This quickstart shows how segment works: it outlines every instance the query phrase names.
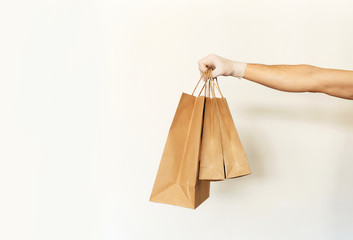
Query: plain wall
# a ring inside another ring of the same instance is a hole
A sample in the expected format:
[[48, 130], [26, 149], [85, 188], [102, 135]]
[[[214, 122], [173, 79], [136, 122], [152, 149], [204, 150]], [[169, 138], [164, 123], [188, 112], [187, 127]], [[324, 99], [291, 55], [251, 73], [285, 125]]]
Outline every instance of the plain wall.
[[353, 70], [353, 1], [308, 0], [176, 1], [39, 1], [5, 1], [0, 4], [1, 34], [0, 43], [0, 195], [0, 239], [66, 240], [73, 239], [270, 239], [353, 239], [353, 147], [353, 102], [318, 93], [289, 93], [277, 91], [243, 79], [219, 77], [220, 86], [227, 99], [253, 173], [248, 176], [211, 184], [211, 197], [196, 210], [148, 202], [170, 125], [182, 92], [191, 93], [199, 78], [197, 60], [211, 53], [239, 61], [269, 64], [308, 64], [323, 67]]

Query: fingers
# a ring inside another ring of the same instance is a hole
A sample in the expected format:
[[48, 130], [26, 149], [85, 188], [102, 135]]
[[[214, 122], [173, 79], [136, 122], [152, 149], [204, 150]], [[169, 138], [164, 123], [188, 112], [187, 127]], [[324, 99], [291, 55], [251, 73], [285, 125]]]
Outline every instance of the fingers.
[[[200, 76], [205, 73], [208, 68], [214, 69], [216, 68], [215, 63], [215, 55], [213, 54], [211, 54], [206, 57], [199, 60], [198, 63], [199, 68], [200, 72]], [[203, 77], [204, 82], [205, 81], [205, 77]]]
[[205, 72], [208, 68], [213, 70], [212, 71], [212, 77], [214, 78], [220, 76], [231, 76], [242, 77], [244, 74], [244, 70], [246, 66], [246, 63], [234, 61], [218, 56], [214, 54], [211, 54], [206, 57], [198, 61], [199, 69], [201, 74]]
[[[200, 62], [199, 60], [199, 64], [200, 76], [201, 76], [205, 73], [208, 68], [208, 65], [203, 62]], [[205, 75], [203, 78], [203, 81], [205, 81], [206, 77], [205, 79]]]
[[208, 68], [214, 69], [215, 67], [215, 58], [213, 54], [208, 55], [207, 57], [203, 58], [202, 59], [198, 61], [199, 69], [201, 72], [205, 72], [207, 69]]
[[[213, 70], [212, 71], [212, 78], [215, 78], [221, 75], [222, 75], [222, 70], [218, 67], [217, 69], [217, 67]], [[201, 72], [200, 70], [200, 77], [204, 77], [202, 78], [204, 82], [205, 81], [207, 77], [206, 70], [205, 72]], [[210, 77], [209, 75], [208, 78]]]
[[214, 78], [219, 76], [222, 75], [223, 71], [221, 68], [222, 67], [216, 67], [212, 72], [212, 77]]
[[198, 62], [200, 72], [205, 72], [207, 70], [208, 66], [209, 63], [206, 63], [206, 61], [199, 61], [199, 64]]

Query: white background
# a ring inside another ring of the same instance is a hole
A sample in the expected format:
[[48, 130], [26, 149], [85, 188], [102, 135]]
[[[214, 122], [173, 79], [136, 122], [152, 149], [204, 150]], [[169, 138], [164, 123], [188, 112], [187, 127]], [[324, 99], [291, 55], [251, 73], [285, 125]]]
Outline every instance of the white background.
[[210, 198], [195, 210], [148, 202], [170, 125], [182, 92], [190, 93], [199, 79], [197, 60], [211, 53], [239, 61], [270, 64], [309, 64], [323, 67], [353, 70], [353, 1], [266, 0], [218, 1], [53, 1], [2, 1], [0, 8], [1, 42], [0, 47], [0, 239], [53, 240], [86, 239], [339, 239], [353, 239], [353, 160], [353, 102], [317, 93], [289, 93], [277, 91], [242, 79], [219, 77], [221, 88], [228, 101], [253, 174], [245, 177], [212, 184]]

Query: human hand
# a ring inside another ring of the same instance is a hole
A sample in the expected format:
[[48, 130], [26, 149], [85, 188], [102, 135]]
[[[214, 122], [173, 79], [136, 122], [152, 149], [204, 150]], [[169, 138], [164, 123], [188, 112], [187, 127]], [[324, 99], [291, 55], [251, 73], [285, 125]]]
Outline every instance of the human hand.
[[213, 70], [212, 73], [212, 77], [214, 78], [218, 76], [233, 76], [238, 78], [242, 78], [243, 77], [245, 73], [245, 69], [247, 65], [245, 62], [242, 62], [234, 61], [218, 56], [214, 54], [211, 54], [206, 57], [198, 61], [199, 68], [201, 76], [208, 69], [206, 68], [210, 68]]

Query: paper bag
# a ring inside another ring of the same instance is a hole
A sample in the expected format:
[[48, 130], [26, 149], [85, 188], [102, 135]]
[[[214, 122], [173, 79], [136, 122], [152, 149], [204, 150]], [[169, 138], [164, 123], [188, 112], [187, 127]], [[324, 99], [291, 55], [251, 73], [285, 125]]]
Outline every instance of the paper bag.
[[225, 172], [226, 178], [233, 178], [247, 175], [251, 174], [251, 172], [246, 156], [245, 152], [242, 145], [232, 117], [230, 109], [226, 99], [221, 92], [217, 79], [215, 85], [221, 95], [221, 98], [216, 98], [220, 115], [220, 124], [222, 140], [223, 158], [224, 156]]
[[210, 183], [209, 181], [198, 180], [200, 147], [205, 96], [193, 96], [195, 90], [202, 78], [201, 77], [192, 94], [182, 93], [180, 101], [170, 128], [162, 156], [150, 198], [150, 201], [155, 202], [168, 204], [195, 209], [209, 197]]
[[225, 173], [223, 156], [222, 143], [221, 131], [220, 124], [220, 116], [217, 102], [215, 97], [210, 97], [210, 90], [213, 80], [207, 79], [206, 82], [206, 86], [205, 90], [206, 94], [203, 128], [201, 144], [200, 162], [200, 166], [199, 179], [206, 180], [222, 180], [226, 178]]
[[[206, 95], [205, 113], [201, 146], [200, 169], [199, 179], [216, 181], [243, 176], [251, 174], [250, 168], [242, 145], [233, 120], [228, 104], [222, 93], [221, 93], [217, 79], [216, 80], [216, 84], [212, 77], [212, 72], [208, 72], [208, 79], [207, 84], [208, 88], [211, 93], [209, 99]], [[215, 87], [217, 88], [222, 97], [217, 99], [215, 92]]]

